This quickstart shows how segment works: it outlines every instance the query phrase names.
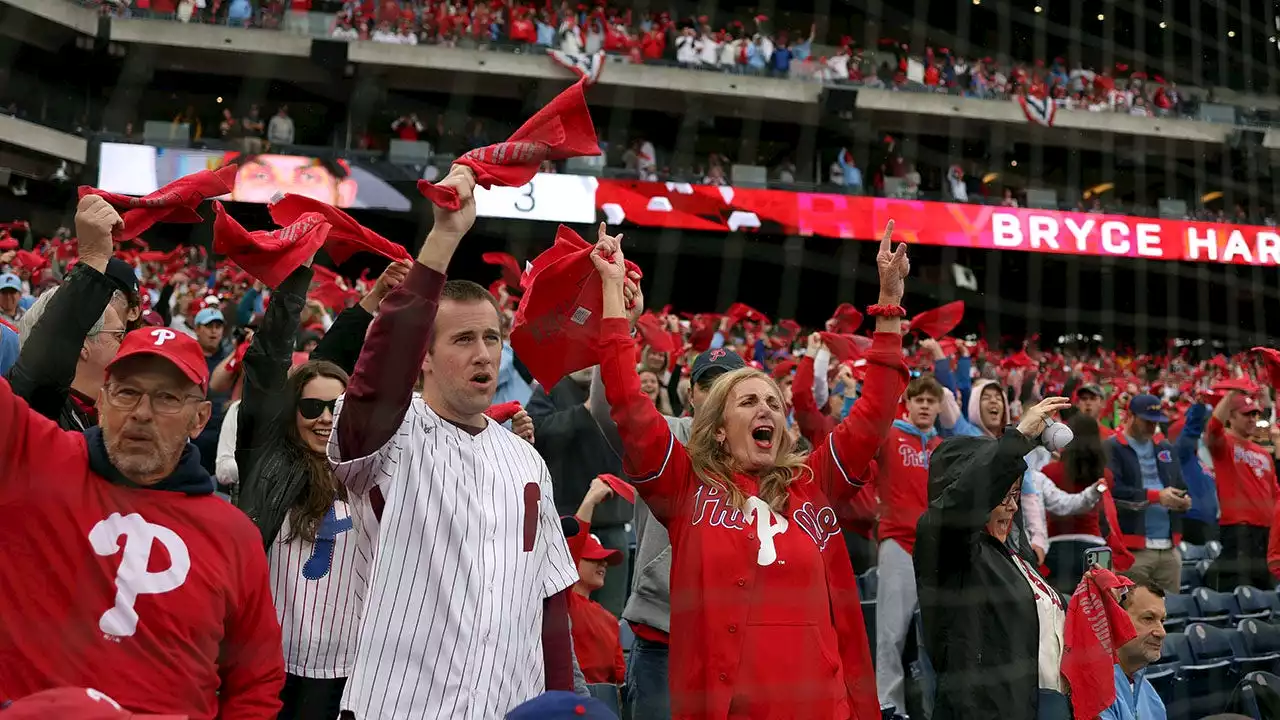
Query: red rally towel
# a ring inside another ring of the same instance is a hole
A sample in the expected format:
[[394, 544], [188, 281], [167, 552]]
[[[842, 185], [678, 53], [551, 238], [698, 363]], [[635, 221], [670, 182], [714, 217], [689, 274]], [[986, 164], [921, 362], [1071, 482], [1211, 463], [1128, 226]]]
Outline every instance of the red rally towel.
[[[524, 280], [525, 291], [516, 312], [511, 335], [511, 347], [543, 388], [552, 388], [566, 374], [598, 364], [598, 346], [599, 325], [603, 307], [602, 284], [590, 257], [595, 248], [570, 229], [560, 225], [554, 245], [533, 260]], [[639, 268], [628, 260], [626, 270], [639, 272]]]
[[[532, 180], [544, 160], [562, 160], [574, 157], [601, 155], [599, 144], [585, 99], [585, 81], [581, 81], [563, 92], [531, 117], [506, 142], [471, 150], [454, 162], [470, 167], [475, 173], [477, 185], [486, 189], [494, 185], [518, 187]], [[456, 211], [461, 205], [455, 190], [420, 180], [417, 189], [431, 202], [443, 208]]]
[[503, 423], [509, 420], [522, 409], [520, 401], [511, 401], [491, 406], [483, 413], [498, 423]]
[[1263, 359], [1266, 370], [1272, 387], [1280, 388], [1280, 351], [1271, 348], [1263, 347], [1254, 347], [1253, 351], [1260, 353]]
[[828, 350], [840, 362], [846, 362], [856, 360], [861, 357], [871, 346], [873, 341], [869, 338], [850, 334], [842, 334], [824, 331], [819, 333]]
[[667, 331], [663, 325], [661, 318], [654, 314], [647, 312], [639, 317], [635, 324], [643, 343], [657, 352], [666, 353], [673, 353], [677, 351], [678, 347], [676, 339], [673, 334]]
[[214, 247], [215, 251], [229, 256], [236, 264], [270, 287], [276, 287], [290, 274], [314, 255], [325, 242], [332, 225], [319, 213], [308, 213], [290, 226], [272, 231], [248, 231], [227, 214], [221, 203], [215, 201]]
[[1115, 701], [1114, 667], [1117, 649], [1134, 638], [1137, 634], [1127, 613], [1113, 596], [1112, 589], [1132, 586], [1134, 582], [1102, 569], [1097, 569], [1083, 577], [1070, 601], [1064, 628], [1065, 647], [1061, 664], [1061, 674], [1070, 684], [1074, 716], [1079, 720], [1089, 720], [1095, 718]]
[[216, 170], [204, 170], [182, 177], [146, 196], [140, 198], [106, 192], [89, 186], [81, 186], [78, 191], [80, 199], [90, 194], [105, 198], [114, 208], [127, 211], [121, 216], [125, 227], [114, 237], [118, 242], [134, 239], [158, 222], [199, 223], [204, 221], [195, 209], [205, 199], [220, 197], [231, 192], [234, 186], [238, 165], [230, 164]]
[[863, 320], [863, 315], [851, 303], [842, 303], [836, 309], [832, 317], [828, 322], [829, 331], [837, 333], [851, 334], [857, 331]]
[[637, 493], [635, 487], [614, 475], [606, 473], [597, 476], [604, 482], [621, 498], [634, 505]]
[[922, 313], [910, 319], [910, 327], [921, 332], [934, 339], [940, 339], [953, 330], [962, 320], [965, 307], [963, 301], [955, 301]]
[[523, 272], [514, 256], [504, 252], [487, 252], [482, 254], [481, 258], [484, 263], [498, 266], [502, 272], [501, 282], [510, 288], [519, 289], [521, 285]]
[[326, 251], [334, 263], [341, 264], [361, 250], [377, 254], [392, 260], [412, 260], [409, 252], [403, 247], [366, 228], [340, 209], [309, 197], [293, 194], [285, 194], [269, 207], [272, 220], [282, 227], [292, 226], [308, 213], [320, 213], [331, 226], [325, 246]]

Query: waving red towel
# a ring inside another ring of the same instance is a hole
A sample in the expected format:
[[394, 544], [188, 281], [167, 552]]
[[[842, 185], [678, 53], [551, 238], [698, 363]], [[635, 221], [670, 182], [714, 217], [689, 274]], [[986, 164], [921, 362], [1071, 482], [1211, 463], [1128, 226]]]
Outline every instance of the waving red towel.
[[205, 170], [180, 178], [148, 195], [141, 198], [107, 192], [88, 186], [81, 186], [78, 191], [80, 199], [90, 194], [105, 198], [114, 208], [127, 211], [122, 216], [124, 226], [114, 238], [118, 241], [132, 240], [158, 222], [199, 223], [204, 221], [195, 209], [202, 201], [228, 194], [233, 190], [238, 166], [233, 164], [224, 166], [215, 171]]
[[643, 344], [648, 346], [657, 352], [666, 353], [674, 353], [678, 350], [677, 342], [672, 333], [668, 332], [663, 325], [661, 318], [650, 312], [646, 312], [638, 318], [635, 324]]
[[511, 401], [491, 406], [483, 413], [498, 423], [503, 423], [509, 420], [523, 408], [519, 401]]
[[1280, 351], [1271, 348], [1263, 347], [1254, 347], [1252, 350], [1261, 354], [1272, 387], [1280, 387]]
[[17, 240], [10, 237], [2, 237], [0, 240], [0, 252], [5, 252], [13, 250], [16, 250], [21, 246]]
[[486, 252], [481, 255], [482, 261], [487, 264], [498, 266], [502, 272], [502, 280], [508, 288], [517, 289], [521, 288], [523, 272], [514, 256], [504, 252]]
[[[585, 99], [585, 82], [580, 81], [563, 92], [531, 117], [505, 142], [468, 151], [454, 163], [469, 166], [475, 172], [477, 185], [487, 189], [494, 185], [518, 187], [532, 180], [543, 160], [561, 160], [575, 157], [601, 155], [599, 144]], [[460, 202], [455, 190], [419, 180], [418, 190], [434, 204], [449, 210], [458, 210]]]
[[922, 313], [909, 320], [911, 329], [917, 330], [934, 339], [940, 339], [953, 330], [962, 320], [965, 307], [963, 301], [955, 301]]
[[1061, 674], [1070, 684], [1074, 716], [1079, 719], [1094, 719], [1115, 701], [1114, 666], [1118, 648], [1133, 639], [1137, 634], [1128, 615], [1115, 598], [1111, 590], [1132, 586], [1134, 582], [1102, 569], [1095, 569], [1082, 579], [1069, 603], [1064, 632], [1065, 646], [1061, 664]]
[[856, 360], [861, 357], [872, 346], [872, 339], [850, 334], [842, 334], [824, 331], [819, 333], [828, 350], [840, 362], [846, 362]]
[[34, 274], [50, 266], [50, 260], [46, 257], [34, 251], [21, 250], [17, 250], [11, 263], [15, 267], [27, 270]]
[[[603, 307], [602, 284], [590, 257], [594, 247], [564, 225], [559, 227], [554, 245], [534, 259], [525, 277], [526, 290], [517, 309], [511, 334], [511, 347], [543, 388], [552, 388], [566, 374], [598, 364], [599, 325]], [[638, 267], [627, 261], [627, 270], [639, 272]]]
[[829, 322], [831, 332], [846, 334], [851, 334], [857, 331], [863, 320], [863, 314], [849, 303], [843, 303], [838, 306]]
[[331, 226], [320, 213], [307, 213], [290, 226], [272, 231], [248, 231], [228, 215], [220, 202], [215, 202], [214, 247], [215, 251], [226, 255], [247, 272], [274, 289], [290, 274], [314, 255], [325, 242]]
[[309, 197], [295, 194], [286, 194], [269, 206], [269, 211], [274, 222], [283, 227], [291, 226], [308, 213], [320, 213], [331, 226], [325, 246], [326, 251], [334, 263], [341, 264], [361, 250], [377, 254], [392, 260], [412, 260], [409, 252], [403, 247], [366, 228], [340, 209]]
[[734, 302], [726, 311], [725, 315], [730, 318], [735, 325], [742, 322], [747, 321], [758, 323], [768, 324], [769, 320], [763, 313], [741, 302]]

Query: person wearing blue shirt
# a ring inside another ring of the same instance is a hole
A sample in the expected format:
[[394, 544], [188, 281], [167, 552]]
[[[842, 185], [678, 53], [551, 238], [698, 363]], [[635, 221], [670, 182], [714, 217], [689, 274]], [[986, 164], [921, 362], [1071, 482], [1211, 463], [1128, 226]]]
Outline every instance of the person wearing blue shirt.
[[1191, 508], [1185, 513], [1182, 524], [1183, 540], [1193, 545], [1203, 545], [1218, 538], [1218, 501], [1212, 467], [1204, 463], [1198, 452], [1207, 421], [1214, 408], [1201, 402], [1191, 406], [1186, 412], [1184, 425], [1174, 444], [1184, 480], [1191, 500]]
[[509, 342], [503, 342], [497, 380], [497, 389], [491, 404], [498, 405], [512, 401], [520, 402], [523, 407], [528, 405], [532, 391], [531, 385], [524, 378], [515, 365], [515, 356]]
[[227, 12], [227, 20], [229, 25], [248, 26], [253, 14], [253, 8], [249, 0], [232, 0]]
[[1121, 598], [1120, 603], [1129, 615], [1137, 634], [1135, 638], [1119, 648], [1117, 654], [1118, 663], [1114, 666], [1115, 702], [1099, 715], [1099, 720], [1167, 720], [1167, 713], [1162, 700], [1145, 676], [1147, 667], [1161, 658], [1163, 641], [1166, 634], [1163, 624], [1166, 614], [1163, 589], [1145, 572], [1132, 570], [1125, 575], [1136, 583]]

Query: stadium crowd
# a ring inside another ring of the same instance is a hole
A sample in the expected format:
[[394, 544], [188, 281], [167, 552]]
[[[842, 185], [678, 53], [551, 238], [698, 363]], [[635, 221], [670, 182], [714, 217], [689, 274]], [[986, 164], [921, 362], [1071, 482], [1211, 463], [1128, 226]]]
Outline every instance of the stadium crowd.
[[[507, 142], [467, 152], [438, 184], [421, 183], [435, 221], [416, 258], [332, 207], [293, 194], [272, 199], [273, 230], [246, 231], [215, 201], [214, 256], [200, 247], [153, 251], [141, 237], [156, 222], [192, 222], [196, 204], [228, 193], [236, 170], [202, 171], [140, 200], [82, 187], [73, 229], [40, 240], [16, 222], [0, 234], [0, 500], [12, 511], [0, 576], [14, 592], [0, 606], [0, 701], [16, 701], [0, 717], [69, 717], [77, 705], [200, 718], [557, 717], [872, 718], [909, 708], [904, 654], [913, 631], [930, 669], [933, 718], [1162, 718], [1167, 710], [1145, 671], [1164, 657], [1166, 602], [1186, 588], [1182, 548], [1216, 548], [1215, 559], [1194, 574], [1199, 593], [1272, 594], [1280, 573], [1274, 388], [1280, 355], [1267, 349], [1196, 359], [1187, 353], [1037, 348], [1033, 337], [1013, 351], [951, 336], [963, 320], [962, 302], [908, 314], [901, 304], [911, 277], [908, 250], [887, 226], [876, 255], [880, 296], [864, 311], [843, 303], [816, 329], [736, 303], [717, 314], [645, 308], [641, 269], [602, 223], [592, 243], [561, 227], [553, 247], [525, 265], [499, 252], [484, 257], [500, 277], [487, 287], [446, 275], [474, 222], [476, 183], [522, 185], [547, 160], [599, 152], [579, 84], [555, 100]], [[321, 248], [335, 263], [363, 251], [389, 260], [379, 277], [346, 278], [314, 261]], [[562, 131], [541, 155], [514, 151], [535, 144], [550, 117]]]

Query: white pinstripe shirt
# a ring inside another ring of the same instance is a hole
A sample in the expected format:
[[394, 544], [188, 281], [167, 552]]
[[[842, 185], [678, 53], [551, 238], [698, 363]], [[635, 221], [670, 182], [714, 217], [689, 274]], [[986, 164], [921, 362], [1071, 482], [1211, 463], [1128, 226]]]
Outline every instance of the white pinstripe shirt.
[[571, 586], [578, 579], [555, 509], [549, 471], [531, 445], [492, 421], [476, 436], [444, 421], [416, 396], [395, 436], [371, 456], [337, 462], [341, 399], [328, 451], [338, 476], [353, 494], [364, 496], [376, 484], [385, 498], [369, 593], [358, 641], [356, 667], [346, 686], [342, 706], [361, 720], [496, 718], [545, 689], [541, 636], [543, 599]]
[[367, 498], [354, 498], [350, 504], [335, 499], [331, 514], [322, 522], [314, 544], [297, 537], [289, 538], [290, 524], [288, 515], [269, 556], [270, 584], [282, 635], [286, 672], [304, 677], [329, 679], [348, 677], [354, 668], [360, 619], [367, 592], [378, 521]]

